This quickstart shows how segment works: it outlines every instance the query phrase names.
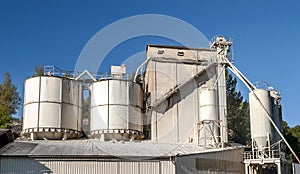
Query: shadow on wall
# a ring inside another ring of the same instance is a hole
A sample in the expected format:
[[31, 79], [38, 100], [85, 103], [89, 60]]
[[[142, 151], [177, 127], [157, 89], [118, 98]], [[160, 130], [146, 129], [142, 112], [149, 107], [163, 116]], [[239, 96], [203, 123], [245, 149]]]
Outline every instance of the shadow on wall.
[[194, 155], [178, 157], [178, 158], [176, 162], [176, 173], [187, 174], [197, 173], [200, 174], [205, 174], [209, 173], [220, 174], [226, 173], [227, 174], [234, 174], [243, 173], [244, 169], [244, 167], [242, 155], [244, 151], [244, 149], [240, 148], [242, 149], [225, 150], [217, 152], [206, 153]]
[[0, 173], [7, 173], [20, 174], [24, 173], [37, 174], [52, 174], [53, 172], [49, 168], [32, 158], [26, 157], [1, 157], [1, 164]]
[[202, 85], [205, 84], [202, 82], [205, 82], [209, 80], [209, 75], [207, 71], [205, 71], [199, 76], [197, 76], [177, 90], [174, 94], [167, 98], [165, 101], [158, 105], [158, 107], [153, 111], [164, 114], [166, 112], [175, 105], [182, 101], [183, 100], [188, 96], [194, 92], [196, 90]]
[[9, 143], [14, 141], [14, 139], [15, 139], [13, 134], [11, 130], [9, 129], [0, 129], [0, 148], [4, 147], [5, 145]]

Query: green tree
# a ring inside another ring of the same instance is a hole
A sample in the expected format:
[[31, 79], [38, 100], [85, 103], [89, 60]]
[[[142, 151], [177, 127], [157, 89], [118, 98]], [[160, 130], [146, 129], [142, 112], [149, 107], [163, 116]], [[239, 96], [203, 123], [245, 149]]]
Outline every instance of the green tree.
[[89, 118], [90, 114], [90, 95], [86, 98], [84, 98], [83, 103], [83, 109], [82, 128], [84, 134], [88, 132], [89, 132], [89, 122], [90, 116]]
[[[289, 143], [293, 150], [294, 150], [298, 157], [300, 156], [300, 126], [298, 125], [297, 125], [294, 127], [289, 127], [287, 122], [285, 121], [283, 121], [283, 125], [284, 135], [286, 139]], [[288, 148], [287, 147], [285, 151], [286, 153], [286, 158], [291, 162], [296, 162], [296, 160], [294, 156], [292, 154]]]
[[228, 131], [228, 135], [229, 141], [231, 141], [243, 144], [249, 144], [250, 140], [251, 140], [250, 135], [250, 115], [249, 106], [248, 102], [243, 100], [243, 97], [239, 91], [238, 92], [236, 88], [237, 80], [233, 76], [226, 71], [226, 83], [227, 105], [227, 113]]
[[10, 117], [9, 116], [4, 114], [0, 111], [0, 128], [6, 128], [8, 123], [10, 122]]
[[87, 97], [87, 98], [83, 100], [83, 118], [89, 118], [90, 110], [90, 96]]
[[44, 74], [44, 67], [41, 65], [37, 65], [39, 66], [34, 67], [34, 75], [33, 73], [32, 77], [40, 76], [43, 76]]
[[17, 90], [16, 86], [12, 84], [10, 74], [8, 73], [4, 73], [4, 79], [2, 84], [0, 84], [0, 127], [5, 128], [12, 118], [12, 115], [16, 113], [18, 108], [19, 108], [21, 103], [21, 99]]

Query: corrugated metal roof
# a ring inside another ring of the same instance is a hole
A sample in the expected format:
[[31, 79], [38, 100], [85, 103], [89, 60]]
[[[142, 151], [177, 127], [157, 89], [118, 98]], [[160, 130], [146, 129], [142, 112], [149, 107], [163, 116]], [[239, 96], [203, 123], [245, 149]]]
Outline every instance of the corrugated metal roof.
[[38, 145], [35, 143], [19, 142], [13, 142], [7, 145], [2, 148], [1, 147], [0, 154], [3, 155], [1, 154], [5, 155], [20, 156], [26, 156]]
[[53, 156], [57, 157], [64, 156], [74, 156], [78, 157], [82, 156], [109, 157], [113, 156], [120, 157], [167, 157], [179, 155], [186, 155], [193, 154], [211, 152], [224, 150], [222, 149], [205, 149], [193, 144], [181, 144], [161, 143], [157, 143], [152, 141], [130, 142], [105, 142], [99, 141], [95, 139], [88, 139], [86, 140], [78, 140], [56, 141], [41, 140], [39, 141], [16, 141], [7, 145], [0, 150], [0, 156], [37, 156], [46, 157]]

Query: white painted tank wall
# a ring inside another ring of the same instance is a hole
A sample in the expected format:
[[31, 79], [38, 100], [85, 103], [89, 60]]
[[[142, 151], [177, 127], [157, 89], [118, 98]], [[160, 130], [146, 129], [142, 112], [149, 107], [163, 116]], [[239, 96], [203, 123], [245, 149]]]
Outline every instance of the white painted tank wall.
[[[262, 89], [257, 89], [252, 92], [251, 91], [249, 95], [250, 113], [250, 120], [251, 134], [251, 138], [254, 139], [257, 144], [259, 150], [262, 150], [267, 144], [268, 136], [272, 137], [274, 134], [272, 131], [272, 127], [271, 123], [268, 118], [267, 114], [259, 102], [259, 100], [260, 100], [267, 112], [271, 115], [272, 113], [272, 108], [270, 95], [269, 91]], [[259, 99], [258, 101], [254, 94], [255, 93]]]
[[59, 77], [42, 76], [40, 77], [36, 77], [30, 78], [25, 81], [24, 96], [23, 131], [27, 137], [29, 133], [35, 132], [34, 137], [38, 139], [44, 138], [51, 139], [61, 139], [63, 135], [61, 132], [68, 132], [68, 139], [78, 135], [81, 130], [82, 104], [82, 86], [81, 82]]
[[200, 89], [199, 94], [199, 108], [200, 116], [201, 128], [199, 131], [200, 136], [199, 140], [199, 144], [204, 146], [213, 145], [219, 143], [219, 138], [217, 138], [221, 135], [219, 133], [219, 129], [218, 124], [219, 126], [218, 104], [217, 100], [216, 91], [215, 89], [205, 88], [204, 89]]
[[137, 133], [142, 133], [142, 109], [143, 105], [142, 92], [140, 85], [137, 84], [130, 81], [121, 80], [117, 79], [108, 79], [93, 83], [90, 87], [91, 93], [91, 114], [90, 129], [92, 134], [113, 133], [122, 133], [122, 131], [134, 131]]
[[217, 105], [216, 90], [214, 89], [204, 88], [206, 89], [201, 89], [199, 92], [199, 98], [200, 116], [200, 121], [207, 120], [218, 120]]

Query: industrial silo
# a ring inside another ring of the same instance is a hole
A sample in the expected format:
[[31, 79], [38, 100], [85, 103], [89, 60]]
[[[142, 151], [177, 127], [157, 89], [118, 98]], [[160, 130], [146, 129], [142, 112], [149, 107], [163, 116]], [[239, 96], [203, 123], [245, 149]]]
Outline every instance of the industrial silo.
[[249, 96], [250, 108], [250, 115], [251, 137], [254, 142], [258, 150], [263, 151], [264, 151], [265, 148], [269, 146], [268, 143], [272, 140], [274, 133], [270, 120], [269, 121], [268, 116], [273, 117], [272, 114], [272, 106], [270, 93], [268, 90], [260, 89], [255, 89], [254, 91], [250, 92]]
[[82, 83], [79, 81], [75, 81], [67, 78], [50, 76], [41, 76], [27, 79], [24, 86], [24, 107], [23, 130], [23, 135], [32, 139], [65, 139], [78, 137], [81, 131], [82, 103]]
[[118, 140], [141, 139], [142, 137], [142, 121], [143, 123], [142, 114], [143, 99], [142, 97], [143, 93], [140, 85], [136, 83], [127, 80], [117, 79], [105, 79], [97, 82], [92, 83], [90, 87], [91, 95], [91, 110], [90, 125], [91, 135], [105, 140]]
[[219, 130], [219, 119], [217, 109], [218, 109], [216, 93], [216, 89], [204, 88], [199, 90], [199, 109], [200, 121], [199, 144], [203, 146], [209, 146], [207, 145], [213, 146], [219, 143], [219, 137], [220, 139]]
[[[282, 118], [282, 112], [281, 101], [281, 97], [279, 91], [275, 90], [271, 90], [270, 93], [271, 98], [272, 112], [272, 119], [278, 128], [281, 132], [282, 133], [283, 133]], [[272, 127], [274, 134], [273, 141], [276, 142], [281, 140], [281, 138], [279, 134], [275, 129], [273, 126]]]

